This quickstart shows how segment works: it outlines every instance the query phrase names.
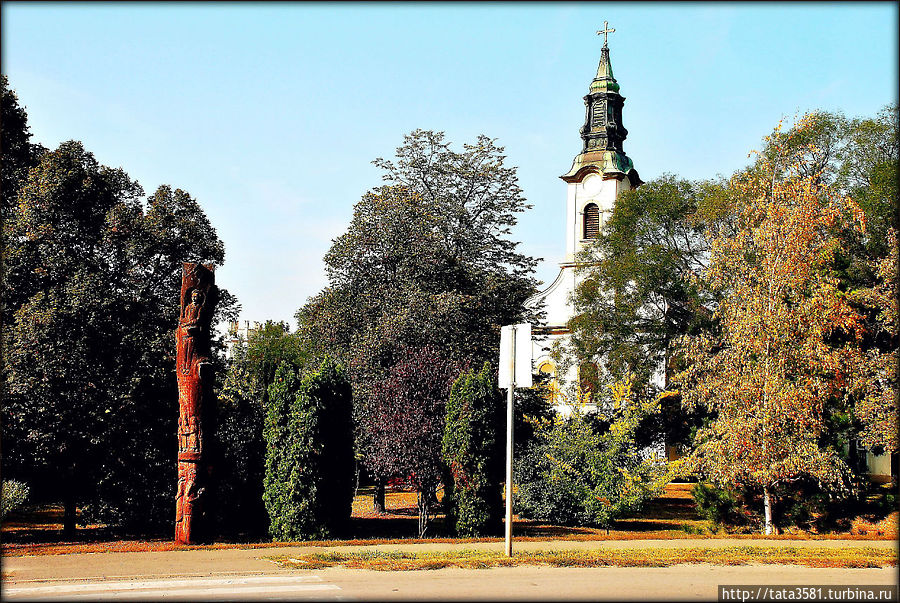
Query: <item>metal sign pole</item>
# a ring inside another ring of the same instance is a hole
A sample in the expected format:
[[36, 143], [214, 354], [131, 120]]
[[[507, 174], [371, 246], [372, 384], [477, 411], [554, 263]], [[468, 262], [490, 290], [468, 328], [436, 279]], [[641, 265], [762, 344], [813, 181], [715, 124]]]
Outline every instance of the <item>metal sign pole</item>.
[[506, 465], [505, 546], [506, 557], [512, 557], [512, 485], [513, 463], [513, 418], [516, 358], [516, 327], [512, 326], [510, 365], [510, 380], [507, 399], [507, 440]]

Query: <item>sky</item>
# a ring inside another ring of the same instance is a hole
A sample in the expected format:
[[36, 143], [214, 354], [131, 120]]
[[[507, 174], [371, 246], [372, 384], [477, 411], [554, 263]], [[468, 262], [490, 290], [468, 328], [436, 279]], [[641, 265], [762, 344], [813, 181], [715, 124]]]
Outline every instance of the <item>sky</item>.
[[839, 111], [850, 117], [873, 117], [898, 95], [898, 3], [796, 3], [307, 3], [3, 2], [0, 6], [0, 66], [27, 112], [34, 141], [52, 149], [65, 140], [79, 140], [104, 165], [122, 168], [150, 194], [164, 184], [187, 191], [200, 203], [226, 247], [226, 262], [216, 270], [216, 282], [240, 299], [242, 321], [284, 320], [294, 327], [294, 312], [328, 283], [322, 259], [333, 239], [343, 234], [362, 195], [383, 182], [371, 160], [392, 157], [406, 134], [418, 128], [442, 131], [457, 150], [483, 133], [505, 148], [507, 165], [518, 167], [519, 183], [533, 208], [520, 216], [512, 235], [524, 253], [543, 259], [536, 276], [549, 286], [564, 256], [566, 184], [560, 179], [580, 151], [585, 95], [596, 71], [603, 39], [595, 33], [608, 21], [611, 64], [625, 100], [623, 122], [629, 133], [623, 147], [645, 182], [668, 173], [692, 180], [727, 176], [749, 163], [748, 155], [779, 122], [813, 110]]

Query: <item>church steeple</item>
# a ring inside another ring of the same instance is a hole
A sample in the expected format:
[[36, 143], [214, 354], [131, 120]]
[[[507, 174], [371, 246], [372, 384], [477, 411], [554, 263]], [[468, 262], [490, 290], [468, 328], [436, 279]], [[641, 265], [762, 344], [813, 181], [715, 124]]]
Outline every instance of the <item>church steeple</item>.
[[605, 35], [596, 77], [591, 83], [588, 94], [584, 98], [586, 109], [585, 122], [580, 132], [583, 143], [582, 151], [575, 159], [569, 172], [560, 177], [567, 182], [579, 182], [589, 172], [600, 172], [606, 177], [613, 177], [620, 179], [627, 176], [634, 188], [642, 183], [630, 159], [624, 154], [623, 143], [628, 133], [622, 122], [622, 111], [625, 99], [620, 93], [620, 88], [613, 74], [608, 45], [606, 41], [607, 34], [615, 31], [604, 21], [604, 29], [596, 33]]
[[609, 57], [609, 49], [607, 45], [604, 45], [601, 50], [601, 57], [596, 76], [590, 86], [590, 93], [608, 92], [619, 93], [619, 86], [614, 77]]

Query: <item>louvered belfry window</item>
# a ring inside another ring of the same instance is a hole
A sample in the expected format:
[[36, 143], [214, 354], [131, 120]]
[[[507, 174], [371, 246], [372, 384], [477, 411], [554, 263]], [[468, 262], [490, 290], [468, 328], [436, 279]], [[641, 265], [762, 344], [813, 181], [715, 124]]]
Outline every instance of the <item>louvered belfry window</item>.
[[599, 232], [599, 208], [596, 204], [590, 203], [584, 208], [583, 219], [584, 217], [583, 239], [597, 239]]

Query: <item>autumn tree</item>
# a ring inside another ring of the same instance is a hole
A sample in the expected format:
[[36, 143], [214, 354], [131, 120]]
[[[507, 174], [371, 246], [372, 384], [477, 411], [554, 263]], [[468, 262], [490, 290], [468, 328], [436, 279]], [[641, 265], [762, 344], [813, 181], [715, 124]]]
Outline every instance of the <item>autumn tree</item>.
[[850, 199], [836, 194], [811, 160], [821, 149], [797, 141], [808, 134], [813, 120], [806, 116], [786, 136], [776, 130], [755, 165], [733, 177], [729, 185], [743, 200], [734, 237], [717, 237], [712, 243], [706, 279], [711, 290], [721, 296], [715, 315], [720, 330], [682, 338], [678, 345], [684, 369], [675, 380], [688, 407], [702, 406], [714, 412], [715, 418], [697, 434], [689, 466], [719, 485], [757, 486], [763, 493], [766, 534], [772, 533], [772, 494], [775, 486], [807, 476], [832, 489], [843, 488], [847, 471], [836, 450], [822, 442], [827, 427], [826, 404], [847, 397], [854, 367], [859, 366], [860, 352], [856, 342], [861, 334], [862, 316], [851, 306], [836, 277], [826, 271], [839, 247], [838, 233], [841, 227], [862, 229], [860, 210]]
[[[139, 529], [164, 526], [171, 519], [174, 496], [175, 426], [178, 412], [174, 366], [174, 330], [178, 322], [182, 261], [222, 264], [225, 249], [199, 205], [187, 192], [163, 186], [145, 200], [142, 189], [121, 170], [102, 166], [78, 142], [68, 142], [43, 155], [17, 193], [15, 210], [3, 224], [5, 269], [2, 292], [4, 325], [3, 473], [31, 481], [38, 497], [65, 500], [65, 527], [70, 534], [75, 528], [75, 505], [83, 506], [88, 517]], [[236, 302], [224, 289], [215, 320], [224, 320], [234, 313]]]

